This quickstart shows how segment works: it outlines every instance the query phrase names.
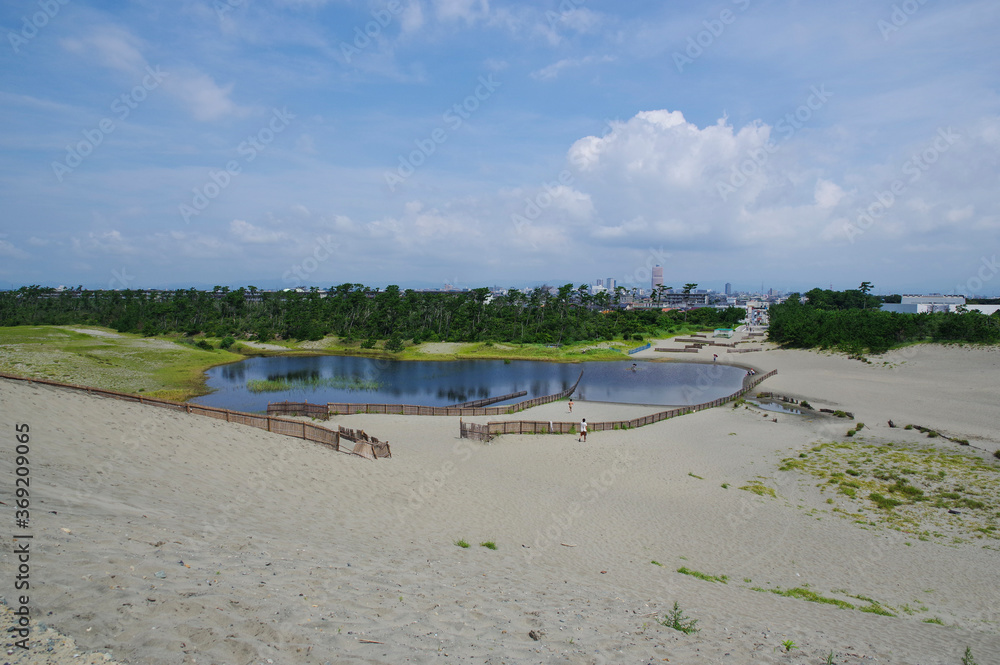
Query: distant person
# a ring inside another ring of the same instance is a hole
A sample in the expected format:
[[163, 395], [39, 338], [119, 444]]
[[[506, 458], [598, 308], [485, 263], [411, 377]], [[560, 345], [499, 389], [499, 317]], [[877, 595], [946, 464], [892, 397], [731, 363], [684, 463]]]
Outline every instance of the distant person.
[[580, 436], [578, 439], [578, 441], [586, 442], [587, 432], [587, 425], [585, 417], [581, 422], [580, 427]]
[[568, 405], [569, 409], [569, 412], [572, 413], [574, 404], [572, 397], [569, 401]]
[[637, 370], [637, 364], [635, 363], [633, 363], [631, 369], [632, 372], [636, 372]]
[[718, 355], [717, 354], [713, 354], [713, 363], [717, 362]]

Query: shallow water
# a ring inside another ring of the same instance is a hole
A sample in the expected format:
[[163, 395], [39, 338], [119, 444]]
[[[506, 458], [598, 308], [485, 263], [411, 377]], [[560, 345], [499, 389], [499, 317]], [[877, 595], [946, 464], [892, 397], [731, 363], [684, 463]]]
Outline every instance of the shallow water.
[[[671, 406], [699, 404], [731, 394], [740, 389], [745, 370], [725, 365], [648, 362], [628, 360], [609, 362], [559, 363], [536, 361], [468, 360], [440, 361], [401, 361], [345, 356], [311, 356], [307, 357], [259, 357], [208, 370], [207, 386], [215, 392], [190, 400], [197, 403], [242, 411], [265, 411], [268, 402], [286, 401], [319, 403], [342, 402], [398, 403], [440, 406], [503, 395], [525, 390], [528, 394], [510, 401], [518, 401], [559, 392], [573, 385], [583, 370], [583, 376], [573, 398], [581, 400]], [[249, 380], [282, 380], [303, 383], [335, 383], [339, 388], [326, 385], [298, 387], [274, 392], [252, 393], [246, 388]], [[369, 389], [351, 389], [360, 384]]]

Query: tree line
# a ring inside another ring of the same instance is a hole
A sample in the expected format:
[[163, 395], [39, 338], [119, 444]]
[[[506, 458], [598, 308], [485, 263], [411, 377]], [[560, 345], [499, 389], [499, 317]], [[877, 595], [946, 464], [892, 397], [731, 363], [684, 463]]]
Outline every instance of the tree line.
[[265, 341], [276, 339], [318, 340], [329, 334], [370, 347], [382, 339], [390, 350], [401, 350], [406, 339], [417, 343], [429, 341], [568, 344], [580, 341], [635, 339], [671, 332], [685, 323], [705, 327], [733, 327], [746, 315], [742, 308], [701, 308], [688, 311], [629, 310], [622, 307], [622, 292], [590, 294], [588, 286], [567, 284], [554, 291], [540, 287], [526, 294], [515, 290], [494, 298], [486, 287], [462, 292], [418, 292], [391, 285], [383, 290], [346, 282], [323, 293], [315, 287], [307, 291], [263, 292], [253, 286], [237, 288], [217, 287], [211, 291], [193, 289], [151, 292], [140, 290], [108, 291], [75, 290], [58, 292], [50, 288], [31, 286], [0, 293], [0, 326], [89, 324], [108, 327], [121, 332], [154, 335], [173, 333]]
[[897, 346], [923, 341], [944, 342], [1000, 343], [1000, 312], [988, 317], [980, 312], [911, 314], [881, 311], [880, 303], [896, 301], [892, 296], [885, 298], [869, 295], [867, 290], [858, 289], [839, 292], [814, 289], [805, 293], [807, 299], [804, 303], [798, 294], [793, 294], [783, 303], [769, 307], [769, 339], [784, 346], [800, 348], [832, 348], [852, 353], [870, 352], [881, 353]]

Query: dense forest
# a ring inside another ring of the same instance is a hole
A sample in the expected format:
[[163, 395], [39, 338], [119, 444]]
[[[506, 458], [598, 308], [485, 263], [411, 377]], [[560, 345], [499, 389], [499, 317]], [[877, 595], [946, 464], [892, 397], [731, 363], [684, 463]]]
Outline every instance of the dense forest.
[[833, 348], [852, 353], [869, 352], [880, 353], [894, 347], [920, 341], [994, 343], [1000, 342], [1000, 312], [989, 317], [978, 312], [909, 314], [879, 311], [879, 306], [884, 300], [861, 290], [835, 291], [814, 289], [804, 294], [807, 300], [804, 304], [798, 294], [792, 294], [783, 304], [770, 306], [769, 339], [785, 346], [801, 348]]
[[173, 333], [265, 341], [273, 339], [318, 340], [329, 334], [370, 347], [378, 340], [386, 340], [388, 350], [402, 350], [404, 341], [502, 342], [560, 344], [594, 340], [631, 339], [666, 333], [683, 323], [712, 327], [734, 327], [745, 315], [743, 308], [705, 308], [671, 312], [627, 310], [620, 303], [621, 293], [591, 295], [585, 286], [562, 285], [555, 293], [540, 287], [527, 294], [512, 290], [505, 296], [491, 298], [487, 288], [461, 292], [418, 292], [393, 286], [380, 290], [354, 283], [331, 287], [325, 295], [316, 287], [307, 292], [262, 292], [252, 286], [232, 290], [221, 286], [211, 291], [187, 290], [165, 291], [61, 291], [35, 286], [0, 293], [0, 326], [87, 324], [105, 326], [123, 332], [151, 335]]

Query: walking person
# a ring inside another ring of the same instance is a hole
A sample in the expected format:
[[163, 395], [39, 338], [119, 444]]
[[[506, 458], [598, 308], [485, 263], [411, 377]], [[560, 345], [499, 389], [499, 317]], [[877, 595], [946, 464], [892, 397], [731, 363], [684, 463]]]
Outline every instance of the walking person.
[[574, 404], [574, 403], [571, 397], [568, 403], [569, 412], [572, 413]]
[[578, 439], [578, 441], [586, 442], [587, 432], [587, 423], [585, 418], [581, 420], [580, 429], [580, 436]]

